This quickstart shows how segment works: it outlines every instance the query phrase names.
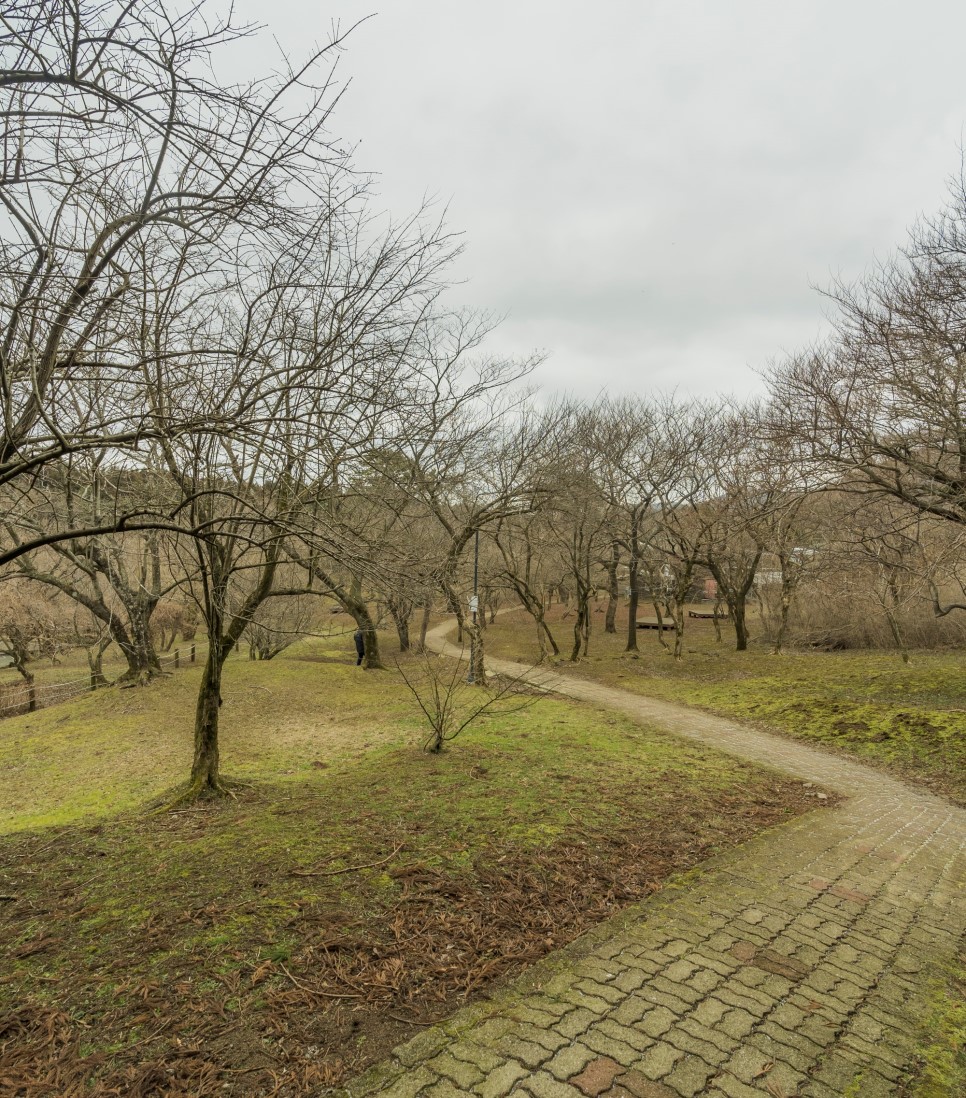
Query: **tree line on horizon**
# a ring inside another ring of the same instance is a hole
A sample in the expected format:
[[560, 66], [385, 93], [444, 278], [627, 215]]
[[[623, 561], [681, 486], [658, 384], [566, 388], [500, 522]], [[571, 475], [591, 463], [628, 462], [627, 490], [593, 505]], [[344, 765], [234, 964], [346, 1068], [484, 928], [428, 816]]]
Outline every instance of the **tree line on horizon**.
[[[339, 92], [334, 63], [346, 33], [268, 77], [230, 86], [217, 78], [216, 62], [251, 31], [205, 0], [180, 15], [166, 1], [14, 0], [0, 33], [0, 88], [6, 119], [0, 192], [0, 486], [5, 514], [0, 539], [0, 644], [26, 676], [30, 660], [68, 644], [87, 648], [94, 672], [109, 644], [121, 651], [128, 681], [145, 681], [159, 670], [158, 651], [179, 631], [201, 630], [209, 640], [197, 703], [193, 765], [184, 797], [221, 792], [217, 731], [224, 661], [240, 642], [267, 658], [310, 629], [314, 606], [339, 604], [363, 631], [366, 667], [381, 667], [379, 618], [392, 619], [402, 650], [422, 643], [432, 609], [447, 608], [473, 642], [476, 678], [483, 682], [486, 614], [470, 616], [471, 548], [480, 539], [484, 606], [512, 598], [531, 615], [542, 655], [578, 660], [589, 648], [595, 600], [605, 597], [604, 629], [616, 631], [618, 602], [626, 600], [627, 650], [636, 649], [639, 603], [673, 624], [672, 655], [683, 657], [687, 606], [703, 577], [710, 576], [742, 650], [749, 645], [749, 606], [777, 652], [789, 643], [854, 643], [857, 606], [887, 625], [889, 639], [906, 657], [911, 644], [963, 638], [953, 612], [966, 608], [962, 553], [966, 508], [964, 189], [959, 185], [938, 217], [915, 227], [905, 248], [856, 285], [832, 287], [836, 327], [827, 341], [771, 365], [767, 398], [743, 405], [655, 395], [543, 404], [526, 384], [538, 358], [496, 359], [485, 350], [491, 317], [449, 307], [445, 295], [459, 241], [427, 207], [399, 221], [378, 211], [372, 185], [330, 131]], [[566, 643], [546, 613], [555, 598], [573, 610]]]

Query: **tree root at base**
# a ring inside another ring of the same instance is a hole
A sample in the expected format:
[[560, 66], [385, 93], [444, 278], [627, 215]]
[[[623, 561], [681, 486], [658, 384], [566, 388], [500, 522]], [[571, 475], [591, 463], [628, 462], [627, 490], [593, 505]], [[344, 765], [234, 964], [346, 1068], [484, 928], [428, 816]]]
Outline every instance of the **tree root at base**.
[[211, 800], [237, 799], [237, 792], [252, 788], [251, 784], [240, 780], [221, 777], [212, 779], [208, 776], [203, 776], [176, 789], [174, 793], [159, 804], [153, 810], [155, 814], [165, 813], [189, 806], [196, 803]]

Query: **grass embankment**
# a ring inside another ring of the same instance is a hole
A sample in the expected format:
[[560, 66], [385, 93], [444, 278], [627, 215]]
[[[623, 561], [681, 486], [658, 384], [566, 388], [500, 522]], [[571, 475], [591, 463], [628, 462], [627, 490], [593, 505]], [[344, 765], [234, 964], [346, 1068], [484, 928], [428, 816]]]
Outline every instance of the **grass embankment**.
[[[624, 653], [626, 615], [614, 636], [603, 632], [603, 614], [595, 614], [589, 658], [561, 668], [570, 673], [647, 695], [692, 705], [726, 716], [754, 722], [777, 731], [849, 753], [966, 804], [966, 681], [963, 652], [915, 651], [907, 666], [894, 651], [793, 651], [777, 656], [759, 644], [742, 653], [734, 651], [734, 634], [728, 622], [721, 622], [722, 642], [716, 643], [712, 622], [692, 619], [687, 622], [685, 658], [678, 662], [662, 650], [655, 631], [638, 631], [638, 658]], [[500, 616], [487, 632], [487, 650], [493, 654], [532, 663], [537, 651], [533, 622], [523, 611]], [[551, 626], [560, 642], [570, 639], [571, 620], [561, 618], [567, 612], [554, 607]], [[640, 619], [652, 618], [649, 607], [641, 606]]]
[[[191, 762], [193, 720], [201, 669], [199, 664], [173, 672], [149, 688], [111, 688], [83, 696], [78, 700], [0, 722], [0, 833], [106, 817], [144, 803], [186, 778]], [[399, 721], [412, 709], [395, 684], [379, 676], [363, 676], [355, 667], [350, 637], [297, 645], [275, 661], [263, 662], [232, 656], [226, 667], [220, 723], [223, 767], [234, 776], [292, 779], [309, 772], [317, 762], [357, 756], [400, 735]]]
[[437, 757], [418, 750], [425, 735], [395, 674], [357, 672], [341, 648], [309, 643], [267, 664], [234, 663], [224, 684], [224, 768], [253, 782], [236, 800], [203, 803], [177, 814], [147, 815], [140, 806], [184, 775], [188, 765], [195, 671], [141, 689], [103, 694], [0, 724], [0, 796], [7, 833], [0, 841], [0, 938], [7, 947], [0, 976], [0, 1080], [20, 1095], [223, 1095], [303, 1093], [360, 1069], [414, 1031], [414, 1023], [438, 1019], [480, 990], [572, 939], [585, 928], [656, 889], [667, 876], [813, 805], [800, 786], [705, 750], [675, 742], [616, 716], [559, 700], [542, 699], [526, 710], [482, 720]]
[[933, 974], [930, 998], [930, 1009], [925, 1021], [925, 1038], [922, 1042], [920, 1086], [916, 1092], [917, 1098], [943, 1098], [966, 1095], [966, 951], [948, 966]]

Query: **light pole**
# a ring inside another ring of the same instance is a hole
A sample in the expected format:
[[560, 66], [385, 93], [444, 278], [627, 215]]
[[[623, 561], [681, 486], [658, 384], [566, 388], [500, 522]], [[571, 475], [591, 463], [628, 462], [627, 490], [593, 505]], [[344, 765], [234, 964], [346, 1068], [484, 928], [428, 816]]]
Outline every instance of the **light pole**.
[[472, 684], [476, 683], [475, 670], [476, 635], [478, 605], [478, 578], [479, 556], [479, 529], [475, 530], [473, 588], [473, 594], [470, 600], [471, 619], [472, 623], [470, 643], [470, 654], [469, 669], [467, 677], [467, 683]]

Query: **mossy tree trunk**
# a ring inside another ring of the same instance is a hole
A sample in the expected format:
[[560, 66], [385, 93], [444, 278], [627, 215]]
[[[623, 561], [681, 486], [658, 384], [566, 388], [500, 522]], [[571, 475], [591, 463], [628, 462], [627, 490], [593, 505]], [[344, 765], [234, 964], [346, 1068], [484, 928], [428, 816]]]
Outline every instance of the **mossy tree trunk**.
[[229, 791], [220, 774], [219, 720], [222, 697], [221, 690], [224, 665], [258, 608], [272, 593], [280, 551], [278, 531], [265, 546], [255, 585], [234, 612], [229, 609], [230, 587], [233, 575], [243, 568], [246, 575], [251, 575], [252, 565], [242, 554], [236, 557], [231, 539], [214, 538], [197, 544], [203, 593], [203, 613], [209, 639], [208, 652], [198, 692], [195, 717], [193, 763], [187, 788], [173, 801], [175, 805], [207, 795], [223, 795]]
[[[149, 586], [133, 585], [126, 580], [112, 558], [94, 548], [88, 554], [68, 553], [67, 548], [58, 551], [78, 568], [78, 577], [86, 577], [90, 584], [81, 585], [80, 579], [67, 579], [58, 572], [39, 570], [29, 558], [18, 562], [19, 570], [29, 578], [59, 590], [89, 611], [107, 630], [128, 664], [118, 680], [123, 683], [143, 683], [160, 672], [160, 663], [151, 636], [151, 618], [161, 596], [160, 578]], [[116, 605], [109, 605], [100, 583], [105, 576], [124, 609], [124, 614], [118, 612]]]
[[387, 605], [397, 631], [400, 652], [406, 652], [411, 649], [410, 628], [410, 622], [414, 608], [412, 601], [404, 597], [397, 597], [390, 595], [387, 599]]
[[791, 559], [789, 554], [779, 552], [778, 556], [780, 567], [781, 580], [779, 618], [773, 649], [773, 654], [779, 655], [783, 653], [783, 646], [788, 627], [793, 595], [800, 569], [796, 565]]
[[222, 673], [227, 654], [219, 643], [209, 644], [208, 653], [197, 698], [194, 737], [194, 757], [189, 783], [189, 795], [196, 796], [207, 793], [218, 794], [224, 792], [220, 777], [219, 724]]
[[418, 648], [420, 652], [425, 651], [426, 645], [426, 640], [432, 609], [432, 599], [427, 595], [422, 607], [422, 612], [420, 622], [420, 626]]

